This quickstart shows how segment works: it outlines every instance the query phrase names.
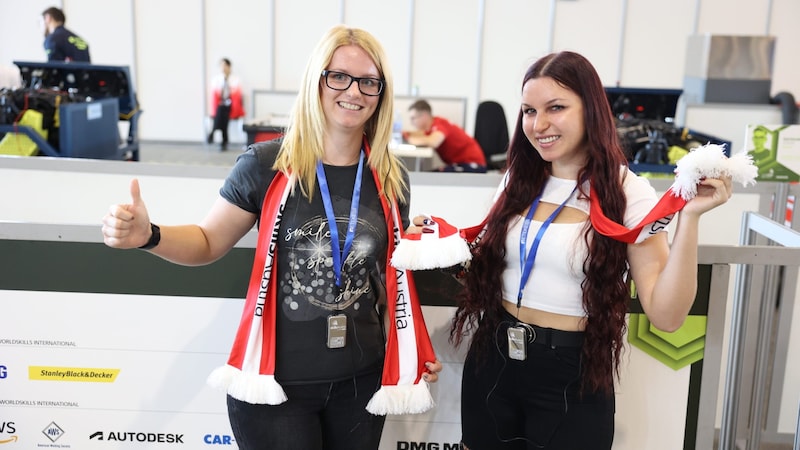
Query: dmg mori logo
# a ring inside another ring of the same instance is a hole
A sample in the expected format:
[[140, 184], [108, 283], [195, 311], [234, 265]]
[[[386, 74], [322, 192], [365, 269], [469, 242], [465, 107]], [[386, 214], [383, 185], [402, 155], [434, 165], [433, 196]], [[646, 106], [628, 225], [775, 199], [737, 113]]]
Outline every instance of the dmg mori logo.
[[3, 365], [0, 365], [0, 379], [5, 379], [7, 376], [7, 367]]
[[461, 450], [462, 448], [461, 443], [450, 443], [428, 442], [399, 441], [398, 441], [396, 450]]

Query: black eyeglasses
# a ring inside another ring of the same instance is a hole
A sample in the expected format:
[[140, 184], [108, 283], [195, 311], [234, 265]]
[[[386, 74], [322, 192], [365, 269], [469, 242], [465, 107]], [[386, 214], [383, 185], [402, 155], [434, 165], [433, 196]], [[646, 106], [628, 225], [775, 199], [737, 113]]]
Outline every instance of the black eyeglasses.
[[358, 83], [358, 88], [361, 93], [368, 96], [379, 96], [383, 91], [385, 83], [383, 79], [365, 77], [365, 78], [354, 77], [348, 74], [342, 72], [323, 70], [321, 74], [325, 79], [327, 87], [334, 90], [343, 91], [348, 90], [354, 81]]

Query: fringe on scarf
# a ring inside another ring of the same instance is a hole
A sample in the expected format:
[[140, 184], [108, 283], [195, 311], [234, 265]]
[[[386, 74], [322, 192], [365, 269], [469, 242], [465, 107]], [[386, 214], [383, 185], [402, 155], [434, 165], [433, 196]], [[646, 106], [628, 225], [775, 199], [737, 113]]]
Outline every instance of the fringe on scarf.
[[472, 256], [469, 245], [465, 239], [464, 233], [454, 226], [448, 223], [443, 218], [431, 216], [431, 223], [425, 225], [422, 233], [416, 234], [407, 234], [402, 237], [392, 253], [391, 264], [396, 268], [404, 270], [426, 270], [449, 267], [459, 265], [471, 260]]
[[274, 375], [263, 375], [244, 372], [230, 365], [225, 365], [214, 369], [207, 379], [207, 383], [211, 386], [227, 392], [232, 397], [247, 403], [277, 405], [286, 401], [287, 397], [283, 389], [275, 379]]
[[375, 393], [367, 405], [366, 410], [375, 415], [384, 415], [391, 414], [395, 415], [404, 414], [414, 414], [423, 413], [433, 408], [435, 404], [429, 390], [427, 382], [421, 380], [419, 383], [410, 385], [384, 385]]

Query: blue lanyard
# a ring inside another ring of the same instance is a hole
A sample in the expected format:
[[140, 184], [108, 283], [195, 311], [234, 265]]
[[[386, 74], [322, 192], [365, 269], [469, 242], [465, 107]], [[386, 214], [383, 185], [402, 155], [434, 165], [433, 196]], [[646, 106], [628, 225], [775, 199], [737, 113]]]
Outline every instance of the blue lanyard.
[[541, 193], [535, 198], [524, 220], [520, 235], [520, 266], [521, 276], [517, 301], [517, 308], [521, 307], [521, 303], [523, 296], [523, 291], [525, 286], [532, 271], [539, 245], [545, 231], [557, 216], [572, 196], [577, 189], [577, 185], [570, 194], [551, 214], [543, 223], [537, 233], [528, 253], [526, 246], [529, 228], [535, 211], [537, 208], [541, 198]]
[[321, 195], [323, 202], [327, 218], [331, 239], [333, 266], [336, 286], [341, 290], [341, 277], [342, 267], [348, 256], [351, 249], [357, 223], [360, 196], [360, 192], [363, 170], [364, 152], [362, 148], [360, 155], [357, 173], [354, 185], [347, 230], [345, 240], [344, 249], [340, 250], [338, 230], [331, 200], [330, 192], [322, 162], [318, 160], [316, 168], [317, 176], [320, 186]]

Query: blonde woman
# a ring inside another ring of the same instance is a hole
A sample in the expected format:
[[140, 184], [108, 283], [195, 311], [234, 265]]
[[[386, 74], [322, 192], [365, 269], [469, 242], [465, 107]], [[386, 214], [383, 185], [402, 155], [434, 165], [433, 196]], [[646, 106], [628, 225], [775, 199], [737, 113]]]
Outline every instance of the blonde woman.
[[[229, 419], [240, 449], [378, 449], [386, 413], [421, 412], [431, 406], [425, 382], [436, 381], [441, 365], [433, 354], [418, 307], [412, 317], [396, 315], [397, 309], [415, 296], [405, 281], [408, 274], [389, 267], [388, 259], [399, 231], [408, 226], [409, 193], [406, 169], [388, 149], [393, 112], [392, 78], [383, 49], [373, 36], [362, 30], [337, 25], [325, 34], [310, 57], [285, 136], [278, 140], [254, 144], [240, 156], [220, 191], [220, 197], [201, 224], [159, 227], [151, 224], [136, 181], [131, 184], [132, 204], [112, 206], [103, 226], [106, 245], [121, 248], [144, 248], [165, 259], [184, 265], [208, 264], [226, 254], [255, 224], [259, 226], [259, 240], [244, 312], [228, 363], [213, 372], [208, 382], [227, 390]], [[414, 317], [420, 356], [411, 386], [399, 385], [395, 364], [383, 364], [396, 352], [405, 350], [395, 337], [407, 331]]]

